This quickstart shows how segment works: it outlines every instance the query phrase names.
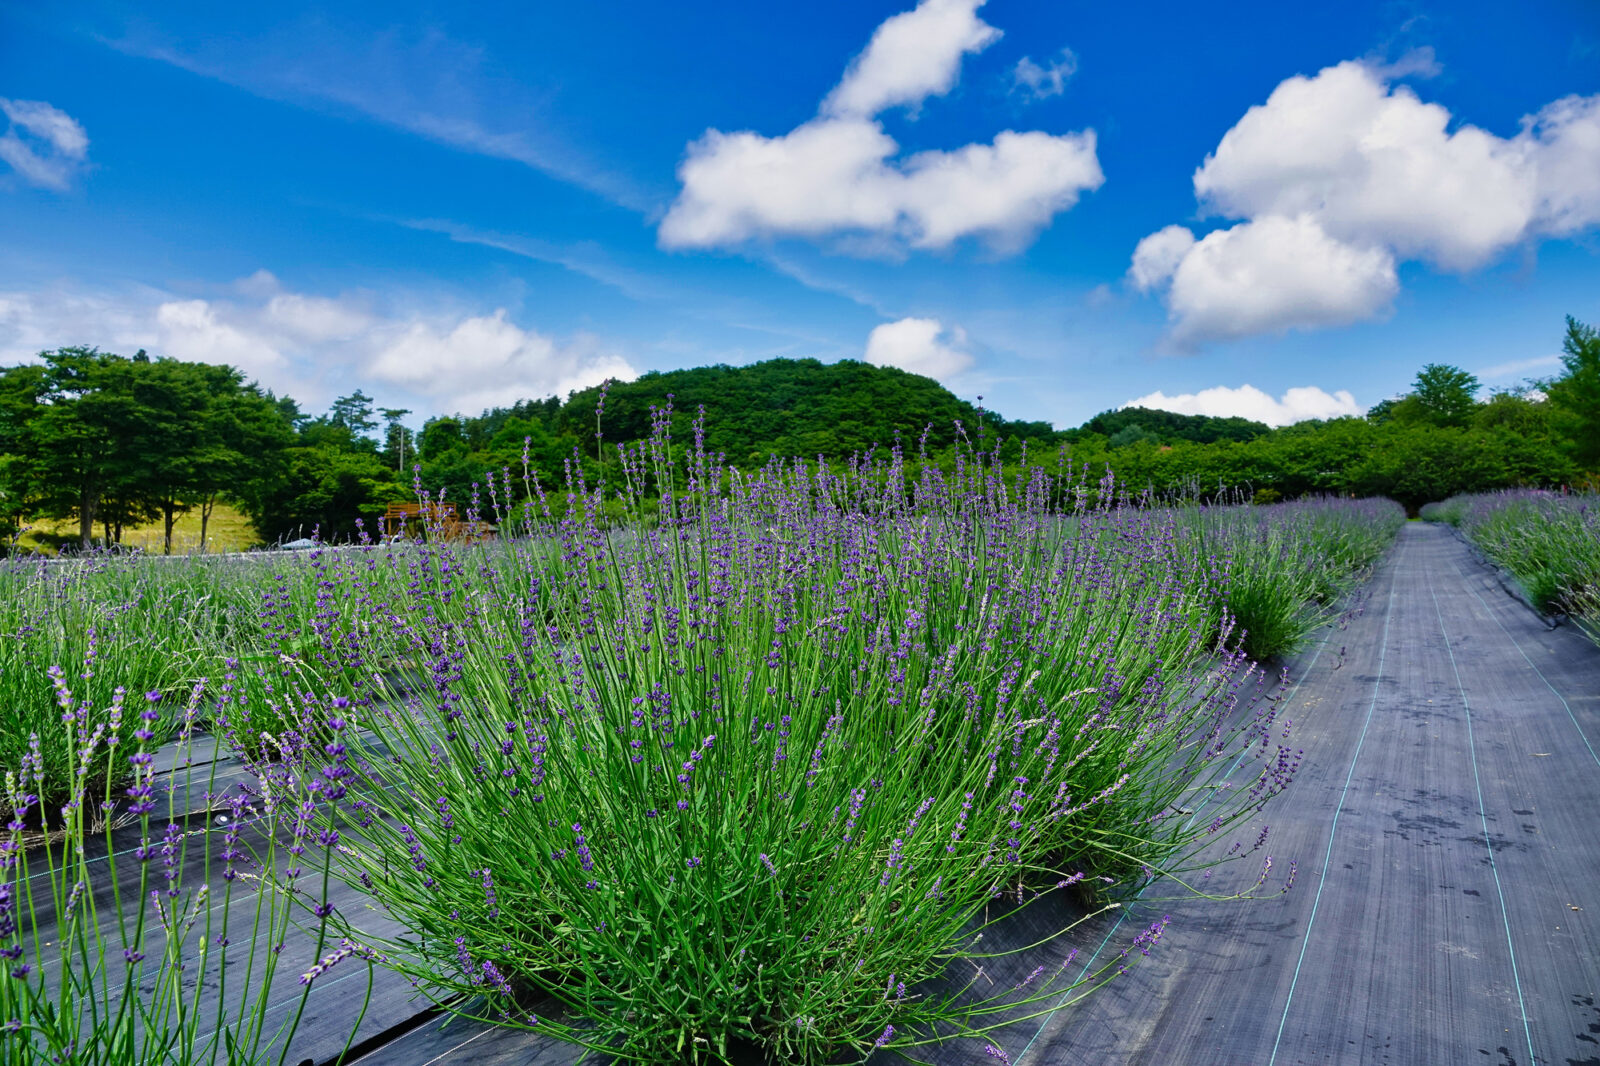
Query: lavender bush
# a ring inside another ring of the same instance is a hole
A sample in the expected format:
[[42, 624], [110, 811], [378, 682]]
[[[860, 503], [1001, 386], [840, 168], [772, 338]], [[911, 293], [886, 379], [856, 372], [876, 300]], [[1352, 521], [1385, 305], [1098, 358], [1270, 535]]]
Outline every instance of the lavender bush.
[[[1396, 509], [1350, 500], [1184, 512], [1126, 499], [1111, 480], [967, 448], [949, 472], [894, 451], [835, 468], [780, 461], [747, 475], [670, 440], [670, 411], [660, 411], [653, 438], [605, 457], [606, 485], [587, 484], [576, 461], [559, 496], [504, 471], [468, 509], [490, 511], [506, 537], [478, 546], [450, 543], [436, 522], [422, 541], [329, 547], [255, 563], [92, 564], [68, 587], [52, 569], [9, 574], [35, 599], [9, 617], [29, 657], [0, 665], [0, 686], [82, 650], [86, 674], [29, 696], [15, 733], [6, 901], [43, 891], [37, 915], [65, 914], [67, 952], [43, 944], [32, 899], [0, 917], [12, 977], [0, 976], [0, 1005], [27, 1056], [76, 1055], [89, 1061], [283, 1059], [298, 1013], [268, 1032], [267, 991], [295, 914], [309, 931], [301, 993], [335, 968], [393, 965], [454, 1011], [535, 1028], [627, 1059], [726, 1061], [752, 1045], [778, 1061], [815, 1062], [964, 1036], [993, 1040], [996, 1027], [1098, 987], [1160, 940], [1158, 922], [1097, 972], [1071, 970], [1071, 925], [1032, 947], [1042, 965], [998, 994], [977, 980], [997, 923], [1046, 896], [1069, 896], [1086, 919], [1157, 878], [1219, 897], [1274, 893], [1294, 875], [1271, 860], [1257, 812], [1290, 784], [1299, 758], [1248, 660], [1297, 643], [1392, 538]], [[173, 728], [185, 746], [203, 724], [238, 753], [260, 785], [224, 799], [226, 828], [154, 814], [148, 753]], [[128, 745], [121, 697], [97, 688], [114, 675], [166, 692], [201, 674], [223, 679], [170, 723], [147, 707]], [[252, 953], [238, 996], [201, 992], [247, 924]], [[113, 821], [136, 818], [135, 873], [117, 881]], [[328, 903], [335, 878], [364, 893], [386, 921]], [[27, 833], [60, 804], [56, 837], [25, 851]], [[80, 650], [65, 605], [104, 624]], [[1213, 887], [1213, 865], [1248, 856], [1240, 883]], [[185, 865], [206, 881], [181, 890]]]
[[1405, 520], [1404, 509], [1392, 501], [1323, 498], [1260, 506], [1196, 508], [1185, 511], [1186, 524], [1200, 554], [1221, 557], [1226, 575], [1219, 603], [1219, 626], [1224, 616], [1235, 624], [1243, 652], [1256, 661], [1289, 654], [1301, 648], [1316, 629], [1329, 620], [1339, 599], [1367, 575]]
[[[438, 542], [394, 549], [410, 581], [366, 631], [380, 635], [394, 668], [377, 671], [361, 631], [339, 633], [333, 644], [368, 665], [367, 703], [337, 697], [326, 742], [293, 736], [281, 805], [314, 804], [317, 839], [337, 841], [333, 870], [412, 932], [390, 941], [365, 936], [357, 916], [332, 915], [336, 934], [403, 969], [439, 998], [468, 992], [473, 1010], [633, 1060], [724, 1059], [751, 1042], [778, 1060], [808, 1062], [986, 1032], [997, 1019], [1080, 980], [1084, 991], [1121, 967], [1077, 979], [1060, 961], [997, 999], [929, 984], [959, 958], [983, 958], [977, 932], [1046, 892], [1080, 892], [1094, 909], [1160, 875], [1198, 884], [1208, 844], [1239, 831], [1232, 855], [1257, 853], [1237, 895], [1262, 891], [1275, 876], [1255, 814], [1289, 784], [1299, 760], [1269, 702], [1239, 706], [1254, 673], [1214, 626], [1226, 560], [1196, 555], [1172, 512], [1114, 507], [1115, 487], [1029, 465], [1007, 479], [994, 456], [965, 452], [949, 477], [926, 465], [914, 480], [898, 451], [833, 471], [794, 461], [743, 476], [695, 445], [682, 465], [673, 464], [666, 411], [652, 440], [617, 451], [611, 493], [573, 472], [565, 515], [555, 517], [534, 487], [511, 516], [509, 475], [494, 490], [502, 530], [518, 523], [525, 537], [468, 553]], [[301, 722], [327, 714], [315, 695], [289, 699]], [[535, 996], [554, 1002], [561, 1014], [527, 1013]], [[600, 521], [607, 508], [628, 518], [619, 528]]]
[[1515, 490], [1503, 492], [1461, 496], [1422, 508], [1422, 518], [1456, 526], [1489, 558], [1511, 572], [1539, 611], [1568, 613], [1600, 643], [1600, 498], [1591, 493], [1565, 494], [1541, 490]]

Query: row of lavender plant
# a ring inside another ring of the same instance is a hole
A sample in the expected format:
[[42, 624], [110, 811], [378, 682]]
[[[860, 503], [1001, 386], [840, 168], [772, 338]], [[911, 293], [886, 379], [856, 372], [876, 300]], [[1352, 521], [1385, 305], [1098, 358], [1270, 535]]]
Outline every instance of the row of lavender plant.
[[1422, 518], [1458, 527], [1487, 557], [1513, 574], [1535, 608], [1547, 613], [1568, 613], [1593, 639], [1600, 643], [1600, 497], [1592, 493], [1560, 493], [1544, 490], [1515, 490], [1495, 493], [1459, 496], [1422, 508]]
[[[203, 632], [214, 615], [194, 608], [210, 594], [139, 565], [137, 560], [96, 553], [63, 562], [10, 558], [0, 563], [0, 767], [18, 769], [25, 758], [38, 757], [44, 777], [38, 784], [43, 805], [53, 808], [65, 802], [78, 784], [75, 777], [84, 746], [58, 727], [59, 710], [49, 671], [51, 667], [72, 668], [78, 697], [96, 711], [93, 726], [104, 728], [113, 690], [120, 686], [181, 696], [189, 681], [203, 673], [208, 644], [218, 635]], [[110, 778], [125, 776], [126, 770], [104, 745], [97, 747], [88, 768], [88, 788], [94, 793]], [[157, 741], [171, 736], [169, 723], [157, 723]], [[171, 624], [174, 618], [186, 619], [182, 627]]]
[[[340, 694], [330, 722], [325, 694], [280, 684], [270, 700], [295, 726], [283, 733], [296, 787], [280, 803], [315, 801], [318, 834], [339, 843], [332, 869], [410, 932], [397, 938], [373, 938], [355, 914], [330, 916], [340, 937], [406, 972], [437, 997], [476, 994], [469, 1009], [629, 1059], [723, 1059], [750, 1042], [778, 1061], [815, 1061], [973, 1034], [1069, 987], [1085, 991], [1122, 967], [1075, 973], [1067, 944], [1032, 979], [996, 998], [933, 983], [958, 958], [981, 960], [984, 925], [1048, 892], [1079, 891], [1097, 908], [1161, 875], [1216, 896], [1279, 890], [1258, 811], [1289, 784], [1299, 759], [1269, 701], [1239, 706], [1259, 680], [1214, 624], [1226, 561], [1196, 554], [1174, 513], [1114, 505], [1114, 486], [1031, 465], [1007, 480], [994, 457], [967, 452], [949, 477], [926, 465], [914, 480], [898, 452], [835, 471], [795, 461], [742, 476], [696, 448], [675, 468], [663, 411], [652, 440], [618, 451], [613, 492], [630, 518], [620, 529], [600, 522], [608, 490], [576, 481], [559, 520], [532, 494], [517, 516], [526, 536], [471, 553], [443, 544], [376, 547], [405, 578], [374, 592], [356, 562], [327, 597], [385, 605], [361, 627], [332, 625], [320, 650], [331, 670], [361, 679]], [[1244, 885], [1211, 888], [1211, 867], [1222, 857], [1253, 854]]]
[[1225, 613], [1237, 627], [1241, 649], [1255, 661], [1286, 656], [1300, 649], [1334, 613], [1341, 598], [1366, 577], [1405, 521], [1404, 509], [1393, 501], [1381, 499], [1353, 500], [1327, 497], [1262, 506], [1194, 507], [1184, 512], [1187, 527], [1201, 553], [1225, 555], [1227, 576], [1219, 602], [1219, 620]]
[[[73, 691], [59, 669], [52, 671], [53, 704], [68, 758], [66, 784], [47, 778], [44, 740], [35, 733], [18, 769], [4, 774], [4, 798], [9, 816], [0, 841], [0, 1063], [11, 1066], [51, 1063], [123, 1065], [284, 1062], [311, 984], [286, 997], [276, 976], [291, 941], [309, 966], [325, 941], [326, 882], [302, 877], [321, 848], [310, 839], [307, 809], [284, 810], [258, 789], [219, 794], [215, 761], [194, 758], [195, 726], [206, 688], [196, 684], [179, 714], [161, 714], [162, 693], [153, 690], [130, 706], [118, 686], [103, 707]], [[163, 753], [178, 771], [159, 774], [155, 751], [164, 732], [177, 733]], [[122, 774], [98, 769], [109, 762], [127, 770], [126, 787], [111, 784]], [[46, 795], [66, 796], [58, 808]], [[195, 815], [189, 802], [203, 792]]]

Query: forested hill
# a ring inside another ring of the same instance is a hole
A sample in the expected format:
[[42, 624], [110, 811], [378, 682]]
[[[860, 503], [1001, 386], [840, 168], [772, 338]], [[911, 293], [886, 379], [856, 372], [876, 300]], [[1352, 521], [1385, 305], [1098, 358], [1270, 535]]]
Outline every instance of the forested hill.
[[[706, 411], [706, 447], [743, 466], [776, 455], [840, 458], [878, 446], [891, 446], [898, 435], [908, 449], [916, 447], [925, 431], [931, 451], [953, 445], [958, 420], [975, 437], [981, 413], [974, 404], [960, 399], [934, 380], [895, 369], [850, 360], [828, 364], [809, 359], [774, 359], [742, 367], [722, 365], [665, 372], [650, 372], [631, 382], [610, 385], [600, 425], [607, 441], [628, 442], [649, 436], [651, 406], [661, 406], [670, 395], [675, 412], [692, 418], [702, 404]], [[601, 389], [595, 387], [574, 393], [560, 406], [549, 400], [460, 419], [461, 434], [469, 440], [494, 438], [510, 417], [535, 418], [556, 435], [592, 438]], [[1054, 438], [1049, 422], [1009, 421], [985, 411], [981, 417], [987, 432], [1039, 440]]]
[[1270, 427], [1263, 423], [1239, 417], [1221, 417], [1181, 414], [1168, 411], [1138, 407], [1128, 407], [1107, 411], [1095, 416], [1076, 431], [1067, 431], [1068, 439], [1080, 439], [1084, 434], [1094, 433], [1108, 438], [1112, 447], [1119, 447], [1145, 440], [1161, 444], [1172, 444], [1178, 441], [1206, 443], [1228, 440], [1241, 442], [1251, 440], [1270, 432]]

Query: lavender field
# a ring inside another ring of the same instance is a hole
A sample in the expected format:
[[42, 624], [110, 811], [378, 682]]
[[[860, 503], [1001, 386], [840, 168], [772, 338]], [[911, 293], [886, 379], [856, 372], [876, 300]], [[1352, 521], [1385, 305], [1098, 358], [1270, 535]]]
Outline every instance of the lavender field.
[[503, 475], [478, 494], [502, 535], [477, 545], [428, 535], [237, 558], [105, 556], [8, 566], [1, 651], [9, 820], [0, 860], [0, 1001], [6, 1062], [573, 1062], [588, 1053], [618, 1061], [833, 1062], [899, 1054], [917, 1061], [1053, 1061], [1064, 1054], [1127, 1062], [1458, 1061], [1478, 1050], [1514, 1062], [1556, 1061], [1569, 1015], [1582, 1044], [1588, 965], [1583, 869], [1600, 860], [1581, 813], [1595, 797], [1592, 647], [1546, 630], [1436, 527], [1405, 525], [1397, 504], [1331, 499], [1261, 506], [1159, 502], [1062, 462], [1014, 465], [969, 448], [952, 471], [893, 451], [832, 468], [787, 461], [740, 473], [694, 443], [674, 449], [664, 412], [651, 439], [619, 450], [603, 484], [575, 475], [556, 507], [534, 479]]
[[[893, 453], [829, 470], [796, 461], [742, 475], [694, 446], [674, 465], [664, 416], [651, 440], [620, 450], [610, 484], [574, 482], [558, 519], [537, 484], [506, 477], [482, 492], [506, 536], [474, 547], [437, 539], [358, 544], [248, 561], [103, 559], [8, 569], [0, 684], [11, 707], [3, 933], [9, 965], [0, 982], [9, 1060], [194, 1061], [325, 1058], [426, 1006], [627, 1060], [818, 1061], [963, 1043], [1003, 1058], [1008, 1024], [1087, 995], [1157, 947], [1168, 923], [1158, 915], [1082, 966], [1090, 926], [1156, 884], [1228, 908], [1288, 891], [1296, 865], [1274, 849], [1270, 810], [1293, 800], [1301, 753], [1277, 702], [1282, 679], [1255, 661], [1300, 647], [1379, 558], [1403, 518], [1395, 505], [1337, 500], [1263, 507], [1162, 507], [1064, 465], [1011, 467], [970, 449], [951, 475]], [[1011, 939], [1041, 907], [1057, 916], [1028, 944]], [[992, 984], [1012, 954], [1029, 965], [1008, 987]]]
[[751, 4], [127, 3], [0, 3], [0, 1066], [1600, 1066], [1600, 166], [1600, 7], [1596, 3], [1066, 4], [900, 0]]

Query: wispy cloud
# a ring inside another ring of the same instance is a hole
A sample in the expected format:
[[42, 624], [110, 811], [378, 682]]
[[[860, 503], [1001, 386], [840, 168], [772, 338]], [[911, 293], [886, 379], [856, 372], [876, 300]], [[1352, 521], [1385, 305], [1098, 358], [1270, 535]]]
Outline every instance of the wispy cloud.
[[1067, 81], [1076, 73], [1078, 66], [1077, 56], [1068, 48], [1063, 48], [1054, 56], [1041, 65], [1025, 55], [1012, 70], [1012, 90], [1034, 100], [1041, 100], [1060, 95], [1065, 91]]
[[64, 192], [86, 165], [89, 140], [83, 127], [67, 113], [43, 101], [16, 100], [0, 98], [0, 111], [7, 119], [8, 127], [0, 137], [0, 158], [24, 181], [31, 185]]
[[[491, 248], [534, 261], [556, 265], [611, 288], [635, 301], [670, 305], [674, 314], [730, 329], [749, 331], [787, 339], [787, 343], [777, 348], [748, 349], [707, 349], [697, 344], [690, 349], [707, 360], [734, 362], [788, 355], [819, 357], [845, 357], [854, 353], [848, 341], [771, 316], [771, 308], [681, 283], [664, 275], [638, 270], [619, 263], [595, 242], [557, 243], [534, 237], [483, 230], [446, 219], [385, 220], [422, 232], [436, 233], [451, 240]], [[813, 275], [794, 263], [770, 255], [764, 259], [780, 272], [817, 291], [844, 296], [883, 315], [889, 315], [864, 293]]]
[[635, 300], [644, 301], [670, 300], [684, 295], [678, 286], [661, 278], [622, 266], [614, 262], [599, 245], [593, 242], [562, 244], [538, 238], [480, 229], [446, 220], [432, 219], [412, 219], [399, 222], [410, 229], [441, 234], [453, 241], [493, 248], [520, 257], [559, 266], [614, 289]]
[[895, 317], [894, 313], [886, 308], [884, 304], [870, 293], [859, 286], [829, 277], [794, 258], [769, 250], [762, 260], [780, 273], [814, 291], [842, 297], [883, 317]]
[[436, 29], [363, 31], [308, 16], [260, 35], [201, 41], [180, 41], [147, 26], [131, 27], [119, 35], [99, 39], [125, 54], [156, 60], [285, 103], [351, 113], [468, 152], [517, 162], [653, 218], [659, 213], [667, 195], [645, 187], [589, 155], [556, 132], [548, 98], [495, 73], [484, 48], [457, 40]]
[[1477, 371], [1477, 377], [1487, 380], [1495, 380], [1518, 376], [1524, 376], [1539, 372], [1553, 370], [1561, 365], [1561, 356], [1554, 354], [1500, 363]]

